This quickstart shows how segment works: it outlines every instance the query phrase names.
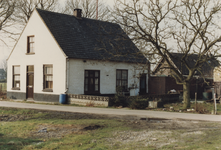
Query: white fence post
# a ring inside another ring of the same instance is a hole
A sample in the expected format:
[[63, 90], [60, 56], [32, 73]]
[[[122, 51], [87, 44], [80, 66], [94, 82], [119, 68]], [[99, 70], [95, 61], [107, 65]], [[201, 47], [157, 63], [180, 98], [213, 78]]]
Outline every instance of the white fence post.
[[213, 108], [215, 109], [214, 112], [215, 116], [217, 111], [216, 98], [216, 94], [214, 92], [214, 103], [215, 107]]

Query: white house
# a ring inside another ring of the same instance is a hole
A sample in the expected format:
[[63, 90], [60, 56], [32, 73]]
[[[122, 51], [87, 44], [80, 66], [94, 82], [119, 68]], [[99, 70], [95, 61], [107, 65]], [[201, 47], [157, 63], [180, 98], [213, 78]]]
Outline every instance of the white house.
[[108, 95], [116, 93], [116, 89], [119, 85], [126, 93], [131, 88], [137, 87], [140, 93], [148, 93], [148, 75], [149, 63], [146, 58], [142, 55], [130, 39], [123, 31], [119, 25], [112, 23], [84, 18], [81, 17], [81, 9], [74, 9], [74, 16], [52, 12], [39, 9], [35, 9], [32, 14], [29, 21], [26, 26], [8, 58], [7, 91], [7, 97], [11, 99], [32, 99], [35, 101], [59, 102], [59, 95], [65, 93], [69, 94], [100, 95]]

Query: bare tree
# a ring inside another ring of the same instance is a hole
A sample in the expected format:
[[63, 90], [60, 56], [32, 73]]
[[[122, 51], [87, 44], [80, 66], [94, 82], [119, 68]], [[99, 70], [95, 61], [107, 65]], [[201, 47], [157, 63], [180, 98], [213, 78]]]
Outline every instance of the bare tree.
[[15, 16], [17, 24], [18, 23], [20, 23], [24, 25], [27, 23], [34, 9], [35, 8], [39, 8], [44, 10], [55, 11], [57, 10], [58, 6], [59, 5], [58, 0], [19, 0], [17, 3]]
[[7, 77], [7, 61], [8, 60], [4, 59], [1, 64], [1, 69], [2, 67], [5, 72], [5, 76]]
[[[11, 21], [11, 17], [14, 11], [16, 2], [15, 0], [0, 0], [0, 32], [3, 32], [0, 34], [4, 33], [8, 33], [9, 31], [7, 29], [8, 26], [10, 26], [9, 21]], [[3, 39], [0, 39], [3, 43], [4, 42]]]
[[0, 29], [1, 31], [3, 27], [7, 22], [9, 18], [10, 18], [14, 11], [15, 5], [15, 1], [11, 0], [0, 0]]
[[[64, 13], [72, 15], [75, 8], [79, 8], [82, 9], [82, 17], [90, 18], [95, 19], [96, 17], [97, 0], [66, 0], [65, 4]], [[98, 19], [101, 20], [108, 20], [109, 18], [109, 8], [104, 4], [102, 0], [99, 0], [98, 3]]]
[[[113, 12], [114, 21], [118, 23], [125, 28], [130, 31], [130, 36], [149, 59], [153, 63], [157, 63], [158, 58], [164, 58], [168, 65], [167, 67], [172, 71], [172, 75], [175, 79], [177, 83], [183, 85], [183, 90], [184, 108], [190, 108], [190, 83], [197, 71], [203, 78], [203, 73], [201, 69], [204, 64], [220, 57], [221, 56], [219, 52], [220, 48], [219, 42], [221, 42], [219, 21], [220, 17], [221, 7], [219, 0], [165, 0], [167, 1], [159, 0], [130, 0], [129, 2], [125, 3], [120, 0], [116, 0], [116, 4]], [[182, 53], [182, 57], [179, 61], [188, 69], [189, 73], [187, 76], [181, 73], [171, 61], [174, 52]], [[189, 60], [190, 55], [198, 55], [197, 60], [190, 60], [190, 61], [194, 61], [194, 65], [189, 65]]]

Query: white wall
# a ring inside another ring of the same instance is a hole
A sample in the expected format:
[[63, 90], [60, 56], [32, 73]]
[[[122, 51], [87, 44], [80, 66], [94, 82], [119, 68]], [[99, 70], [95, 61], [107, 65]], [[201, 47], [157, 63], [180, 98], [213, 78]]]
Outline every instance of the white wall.
[[[58, 45], [38, 14], [36, 10], [35, 10], [32, 15], [17, 44], [9, 57], [8, 62], [7, 87], [7, 91], [20, 92], [26, 93], [26, 65], [34, 65], [34, 93], [55, 94], [60, 94], [65, 92], [66, 61], [66, 58], [64, 54], [61, 50]], [[43, 88], [43, 64], [53, 64], [53, 92], [42, 92]], [[12, 65], [20, 65], [20, 91], [15, 90], [11, 90], [12, 86]], [[27, 51], [27, 36], [35, 35], [35, 55], [26, 55]]]
[[[84, 94], [84, 71], [87, 70], [100, 70], [100, 93], [103, 94], [112, 94], [116, 93], [116, 70], [119, 69], [127, 69], [128, 71], [128, 84], [129, 88], [132, 84], [136, 83], [139, 88], [139, 79], [135, 77], [137, 77], [139, 73], [143, 72], [143, 70], [139, 70], [140, 66], [132, 63], [128, 63], [116, 62], [105, 61], [87, 60], [84, 63], [82, 59], [71, 59], [69, 60], [68, 71], [69, 76], [68, 79], [68, 85], [69, 88], [68, 93], [71, 94]], [[148, 91], [148, 74], [147, 76], [147, 93]], [[147, 73], [147, 70], [145, 70], [144, 73]]]

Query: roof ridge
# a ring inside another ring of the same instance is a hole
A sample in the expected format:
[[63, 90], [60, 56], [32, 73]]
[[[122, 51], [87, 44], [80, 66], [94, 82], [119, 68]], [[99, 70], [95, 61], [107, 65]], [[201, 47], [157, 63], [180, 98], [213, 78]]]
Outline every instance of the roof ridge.
[[[77, 17], [76, 17], [73, 15], [68, 14], [59, 12], [51, 11], [38, 8], [36, 8], [37, 12], [38, 10], [47, 12], [52, 13], [56, 13], [57, 14], [71, 16], [77, 19]], [[90, 18], [83, 17], [81, 18], [86, 19], [94, 21], [108, 23], [112, 24], [119, 25], [119, 24], [107, 21], [102, 20], [98, 20]], [[78, 20], [79, 20], [80, 19], [78, 19]]]

